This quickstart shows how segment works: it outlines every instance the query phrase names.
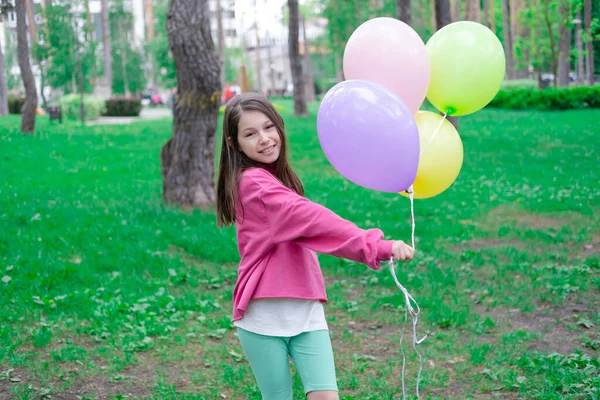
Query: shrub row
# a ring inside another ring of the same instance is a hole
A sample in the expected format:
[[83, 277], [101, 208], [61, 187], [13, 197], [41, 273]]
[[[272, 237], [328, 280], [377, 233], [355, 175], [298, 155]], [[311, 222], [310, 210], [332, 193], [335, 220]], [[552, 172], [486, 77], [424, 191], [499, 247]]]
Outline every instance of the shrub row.
[[9, 96], [8, 99], [8, 105], [9, 113], [12, 114], [20, 114], [21, 107], [22, 107], [25, 101], [25, 97], [19, 97]]
[[[108, 99], [105, 101], [100, 98], [89, 95], [84, 95], [84, 102], [85, 118], [89, 120], [95, 119], [101, 115], [110, 116], [139, 116], [142, 106], [141, 101], [136, 98], [117, 97]], [[61, 97], [58, 101], [61, 107], [64, 118], [76, 119], [80, 118], [80, 95], [76, 94], [71, 94]], [[25, 97], [16, 97], [10, 96], [8, 100], [9, 113], [14, 114], [20, 114], [23, 105], [25, 101]]]
[[544, 111], [577, 109], [590, 108], [600, 108], [600, 86], [578, 86], [569, 88], [548, 88], [540, 90], [534, 89], [501, 89], [488, 106], [491, 107], [511, 109], [535, 109]]
[[[63, 117], [70, 119], [80, 119], [80, 95], [76, 94], [70, 94], [60, 98], [59, 103], [62, 109]], [[92, 120], [103, 114], [105, 107], [104, 101], [100, 98], [89, 95], [84, 95], [84, 107], [86, 120]]]
[[139, 116], [142, 108], [142, 105], [140, 100], [136, 98], [115, 97], [109, 99], [105, 101], [106, 106], [106, 110], [104, 115], [109, 116]]

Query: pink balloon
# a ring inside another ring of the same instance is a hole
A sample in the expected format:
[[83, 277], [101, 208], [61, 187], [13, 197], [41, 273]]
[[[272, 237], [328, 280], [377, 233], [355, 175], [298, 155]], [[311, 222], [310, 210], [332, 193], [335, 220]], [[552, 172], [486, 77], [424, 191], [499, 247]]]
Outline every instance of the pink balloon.
[[346, 79], [357, 79], [373, 81], [385, 87], [400, 97], [414, 116], [427, 95], [430, 77], [430, 63], [424, 43], [417, 33], [408, 25], [396, 19], [390, 18], [376, 18], [363, 23], [353, 32], [346, 45], [343, 60], [343, 71]]

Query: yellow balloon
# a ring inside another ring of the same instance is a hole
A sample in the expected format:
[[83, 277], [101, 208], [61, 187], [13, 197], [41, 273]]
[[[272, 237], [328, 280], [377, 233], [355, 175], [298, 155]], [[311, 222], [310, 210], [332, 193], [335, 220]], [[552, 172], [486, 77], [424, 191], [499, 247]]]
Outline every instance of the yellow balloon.
[[[414, 198], [419, 199], [429, 198], [438, 195], [451, 186], [459, 174], [463, 161], [463, 151], [462, 142], [458, 133], [452, 124], [440, 115], [429, 111], [418, 111], [415, 117], [420, 139], [421, 151], [416, 179], [413, 184]], [[400, 192], [404, 196], [408, 197], [407, 192]]]

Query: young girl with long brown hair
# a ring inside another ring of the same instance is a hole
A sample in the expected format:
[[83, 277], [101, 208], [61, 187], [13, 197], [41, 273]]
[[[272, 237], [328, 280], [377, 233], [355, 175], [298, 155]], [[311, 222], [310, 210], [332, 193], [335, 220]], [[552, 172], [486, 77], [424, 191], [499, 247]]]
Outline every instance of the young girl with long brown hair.
[[383, 240], [383, 232], [378, 229], [363, 230], [329, 210], [305, 198], [302, 184], [288, 162], [288, 149], [283, 119], [266, 97], [255, 93], [247, 93], [235, 97], [227, 104], [224, 117], [222, 147], [217, 188], [217, 220], [219, 226], [235, 224], [241, 259], [233, 295], [233, 319], [242, 347], [251, 366], [264, 400], [285, 400], [293, 398], [288, 356], [294, 361], [309, 400], [339, 399], [332, 348], [323, 306], [327, 300], [324, 282], [316, 253], [329, 254], [363, 263], [373, 269], [379, 269], [380, 261], [412, 259], [414, 250], [402, 241]]

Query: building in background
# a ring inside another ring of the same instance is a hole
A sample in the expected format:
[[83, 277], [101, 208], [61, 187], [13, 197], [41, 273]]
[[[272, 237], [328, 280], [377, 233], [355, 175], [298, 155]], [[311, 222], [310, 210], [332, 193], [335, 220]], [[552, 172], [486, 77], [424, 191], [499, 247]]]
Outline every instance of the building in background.
[[[12, 65], [5, 64], [5, 73], [9, 74], [20, 82], [20, 69], [18, 63], [18, 59], [16, 55], [17, 43], [17, 24], [16, 11], [8, 11], [0, 25], [0, 45], [6, 61], [6, 55], [8, 51], [12, 51], [15, 55], [12, 60]], [[28, 2], [27, 6], [31, 11], [31, 16], [34, 22], [34, 27], [33, 32], [39, 33], [43, 23], [41, 8], [44, 5], [43, 0], [23, 0]], [[40, 69], [36, 61], [31, 59], [31, 66], [38, 92], [38, 99], [41, 99], [40, 86], [41, 88], [41, 80]], [[28, 33], [27, 37], [29, 42], [29, 47], [31, 50], [31, 43], [30, 36], [32, 31], [30, 28], [29, 14], [26, 18], [26, 22], [28, 26]], [[13, 7], [16, 0], [12, 0]]]
[[[288, 52], [288, 24], [286, 18], [287, 0], [220, 0], [223, 31], [229, 64], [237, 71], [243, 64], [249, 73], [252, 83], [252, 89], [265, 93], [290, 94], [293, 89]], [[153, 23], [155, 19], [148, 8], [153, 0], [123, 0], [123, 8], [133, 14], [133, 28], [124, 34], [135, 50], [142, 51], [154, 29], [153, 25], [149, 30], [148, 24]], [[0, 24], [0, 44], [5, 54], [7, 49], [6, 33], [12, 46], [16, 47], [16, 16], [14, 11], [8, 13], [4, 22]], [[89, 0], [89, 11], [94, 28], [92, 36], [99, 44], [98, 54], [102, 55], [102, 29], [101, 0]], [[325, 34], [327, 21], [319, 17], [306, 22], [306, 33], [309, 41]], [[42, 7], [50, 0], [24, 0], [29, 2], [33, 11], [33, 17], [39, 31], [43, 22]], [[209, 0], [211, 32], [216, 46], [218, 43], [217, 0]], [[74, 6], [80, 8], [76, 12], [83, 21], [85, 13], [83, 0], [73, 2]], [[9, 73], [19, 76], [20, 71], [15, 57], [14, 65], [6, 67]], [[40, 88], [39, 67], [33, 59], [32, 64], [38, 88]], [[305, 47], [301, 25], [300, 30], [300, 53], [304, 53]]]
[[237, 30], [236, 19], [236, 0], [210, 0], [209, 2], [211, 29], [211, 34], [216, 45], [218, 42], [218, 31], [217, 33], [218, 21], [217, 6], [219, 1], [221, 8], [221, 14], [226, 48], [231, 48], [238, 47], [240, 43]]
[[[290, 95], [293, 90], [291, 71], [289, 60], [288, 41], [287, 0], [237, 0], [236, 5], [236, 20], [240, 45], [245, 56], [246, 67], [253, 72], [253, 90], [261, 91], [266, 94], [283, 94]], [[309, 41], [326, 34], [326, 20], [319, 18], [306, 21], [306, 36]], [[304, 54], [305, 45], [302, 29], [302, 24], [300, 24], [300, 54]]]

